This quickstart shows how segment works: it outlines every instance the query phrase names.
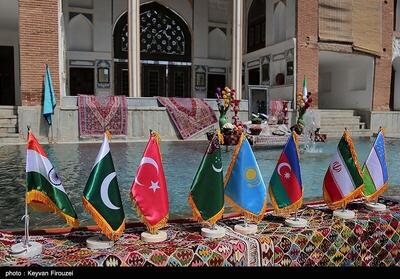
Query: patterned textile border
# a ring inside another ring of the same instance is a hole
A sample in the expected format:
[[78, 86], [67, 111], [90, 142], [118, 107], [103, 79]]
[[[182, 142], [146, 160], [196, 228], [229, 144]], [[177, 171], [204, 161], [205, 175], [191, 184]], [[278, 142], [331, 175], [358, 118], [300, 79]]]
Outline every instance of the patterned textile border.
[[9, 254], [9, 247], [15, 243], [22, 240], [21, 236], [16, 237], [10, 234], [0, 233], [0, 266], [134, 266], [138, 267], [151, 266], [249, 266], [258, 261], [249, 254], [250, 244], [234, 233], [229, 233], [223, 240], [214, 240], [203, 238], [199, 233], [201, 226], [195, 222], [188, 224], [169, 224], [167, 228], [168, 240], [157, 244], [145, 243], [140, 240], [140, 233], [144, 231], [144, 227], [129, 228], [110, 250], [102, 251], [87, 250], [85, 241], [89, 237], [97, 234], [96, 232], [76, 231], [67, 234], [31, 236], [32, 240], [43, 244], [43, 252], [41, 256], [28, 260], [15, 258]]
[[33, 259], [26, 260], [13, 257], [9, 252], [10, 246], [22, 240], [22, 236], [0, 231], [0, 266], [400, 266], [400, 203], [386, 199], [380, 200], [388, 206], [387, 212], [368, 212], [361, 203], [352, 203], [347, 207], [357, 212], [357, 219], [350, 221], [345, 221], [332, 217], [332, 212], [323, 205], [311, 205], [303, 207], [297, 214], [309, 221], [309, 227], [303, 229], [284, 227], [284, 218], [268, 214], [258, 226], [258, 232], [252, 236], [245, 236], [235, 232], [231, 228], [236, 224], [244, 222], [242, 218], [236, 217], [223, 219], [219, 224], [226, 228], [226, 236], [219, 240], [204, 239], [200, 234], [201, 225], [197, 223], [170, 223], [167, 228], [168, 240], [157, 244], [145, 243], [140, 240], [140, 234], [145, 229], [141, 226], [130, 227], [111, 249], [104, 251], [93, 251], [86, 248], [86, 239], [98, 233], [81, 229], [69, 233], [57, 234], [41, 234], [30, 237], [35, 241], [43, 243], [43, 254]]
[[199, 133], [205, 129], [217, 123], [217, 119], [215, 114], [211, 107], [204, 101], [196, 98], [192, 98], [158, 97], [158, 101], [166, 108], [170, 117], [174, 123], [176, 128], [179, 132], [182, 138], [183, 139], [187, 139]]
[[112, 135], [127, 135], [127, 101], [125, 96], [96, 96], [78, 95], [79, 132], [81, 137], [102, 135], [105, 131], [108, 128]]

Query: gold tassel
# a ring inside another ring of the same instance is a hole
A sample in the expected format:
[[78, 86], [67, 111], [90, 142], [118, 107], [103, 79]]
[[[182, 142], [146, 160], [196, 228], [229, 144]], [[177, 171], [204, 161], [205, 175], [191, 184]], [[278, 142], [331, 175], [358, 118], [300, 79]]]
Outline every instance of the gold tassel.
[[239, 212], [246, 218], [254, 222], [258, 223], [263, 219], [265, 214], [267, 210], [267, 199], [265, 199], [263, 206], [259, 214], [257, 215], [243, 208], [237, 204], [229, 197], [225, 195], [225, 200], [233, 207], [235, 211]]
[[169, 217], [169, 215], [168, 214], [156, 224], [155, 225], [151, 225], [146, 219], [144, 215], [142, 213], [140, 209], [137, 205], [132, 195], [132, 191], [131, 194], [131, 199], [134, 207], [136, 211], [139, 216], [142, 223], [147, 227], [148, 231], [152, 234], [156, 234], [158, 230], [159, 230], [165, 227], [168, 221]]
[[353, 143], [351, 138], [348, 132], [346, 131], [345, 131], [343, 136], [348, 145], [350, 151], [354, 162], [359, 173], [362, 178], [363, 176], [363, 174], [360, 166], [358, 161], [358, 157]]
[[365, 196], [363, 192], [363, 194], [365, 199], [369, 202], [370, 202], [377, 199], [381, 194], [387, 190], [388, 186], [388, 182], [386, 182], [381, 188], [372, 194], [368, 196]]
[[302, 208], [301, 207], [303, 203], [303, 198], [304, 188], [302, 191], [302, 196], [299, 200], [292, 204], [288, 206], [283, 208], [279, 208], [278, 204], [273, 194], [272, 189], [273, 188], [269, 187], [269, 193], [274, 210], [276, 214], [281, 215], [289, 215], [300, 208]]
[[217, 132], [217, 133], [220, 145], [223, 145], [224, 143], [224, 138], [221, 132], [220, 131], [219, 129]]
[[245, 138], [245, 137], [244, 133], [242, 133], [238, 143], [235, 148], [233, 153], [231, 161], [226, 173], [225, 177], [224, 178], [224, 187], [226, 187], [228, 180], [231, 174], [232, 170], [234, 166], [239, 152], [242, 145], [242, 143]]
[[112, 137], [112, 135], [110, 131], [108, 130], [110, 129], [106, 129], [105, 134], [106, 136], [108, 141], [111, 141]]
[[117, 230], [113, 230], [106, 220], [101, 216], [101, 215], [91, 204], [85, 197], [82, 197], [83, 204], [86, 210], [90, 213], [97, 224], [102, 231], [109, 239], [114, 241], [118, 240], [123, 233], [125, 229], [125, 218], [119, 228]]
[[193, 214], [193, 217], [196, 221], [209, 223], [211, 225], [215, 224], [216, 222], [222, 218], [224, 211], [224, 207], [222, 207], [222, 209], [212, 217], [207, 220], [204, 220], [201, 215], [201, 214], [198, 209], [194, 202], [193, 197], [192, 199], [191, 193], [188, 198], [189, 205], [191, 206]]
[[362, 184], [362, 185], [349, 194], [348, 196], [338, 201], [334, 202], [332, 202], [325, 188], [325, 185], [323, 188], [323, 196], [325, 201], [327, 205], [331, 210], [335, 210], [339, 208], [344, 207], [350, 202], [356, 198], [357, 198], [363, 195], [362, 194], [364, 188], [364, 184]]
[[28, 204], [39, 211], [43, 211], [56, 213], [57, 214], [64, 219], [67, 223], [69, 225], [73, 227], [78, 227], [79, 223], [78, 219], [75, 218], [66, 214], [55, 205], [55, 204], [48, 196], [41, 192], [37, 190], [32, 190], [27, 193], [26, 194], [26, 199]]

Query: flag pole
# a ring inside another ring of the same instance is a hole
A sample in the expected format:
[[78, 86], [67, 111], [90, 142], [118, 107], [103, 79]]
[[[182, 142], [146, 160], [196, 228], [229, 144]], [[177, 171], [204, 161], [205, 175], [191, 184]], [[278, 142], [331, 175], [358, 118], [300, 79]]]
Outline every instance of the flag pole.
[[[24, 229], [25, 233], [23, 246], [24, 248], [28, 248], [29, 240], [29, 218], [28, 211], [27, 194], [28, 190], [26, 186], [25, 189], [25, 213], [22, 218], [23, 219], [20, 219], [25, 221]], [[27, 136], [29, 141], [29, 139], [30, 125], [27, 125], [28, 134]]]

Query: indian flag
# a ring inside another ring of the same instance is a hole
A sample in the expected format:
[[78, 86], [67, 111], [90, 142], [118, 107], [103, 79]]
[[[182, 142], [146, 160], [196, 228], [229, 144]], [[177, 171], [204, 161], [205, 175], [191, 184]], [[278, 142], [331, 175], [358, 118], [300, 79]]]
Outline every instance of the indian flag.
[[347, 131], [345, 131], [338, 145], [337, 150], [330, 164], [325, 176], [323, 184], [323, 196], [328, 206], [333, 210], [344, 206], [353, 199], [359, 196], [363, 189], [363, 181], [361, 169], [358, 162], [357, 155], [350, 137]]
[[60, 179], [55, 170], [46, 153], [31, 131], [29, 131], [28, 140], [26, 161], [27, 189], [27, 203], [38, 210], [44, 211], [48, 211], [56, 213], [63, 217], [68, 224], [72, 226], [78, 226], [79, 224], [76, 213], [68, 197]]
[[363, 167], [364, 182], [365, 186], [363, 193], [367, 200], [371, 201], [375, 199], [387, 189], [388, 185], [388, 175], [386, 162], [385, 157], [385, 148], [383, 130], [381, 127], [373, 146], [365, 163]]

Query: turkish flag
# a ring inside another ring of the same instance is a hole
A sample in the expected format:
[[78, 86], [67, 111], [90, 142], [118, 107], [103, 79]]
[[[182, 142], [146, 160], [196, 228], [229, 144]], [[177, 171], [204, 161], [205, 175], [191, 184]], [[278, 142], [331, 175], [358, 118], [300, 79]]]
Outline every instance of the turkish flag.
[[146, 147], [134, 181], [131, 187], [131, 192], [132, 198], [136, 205], [139, 214], [150, 232], [154, 233], [159, 229], [165, 226], [168, 220], [169, 207], [167, 186], [165, 178], [159, 146], [159, 139], [157, 134], [152, 133]]

